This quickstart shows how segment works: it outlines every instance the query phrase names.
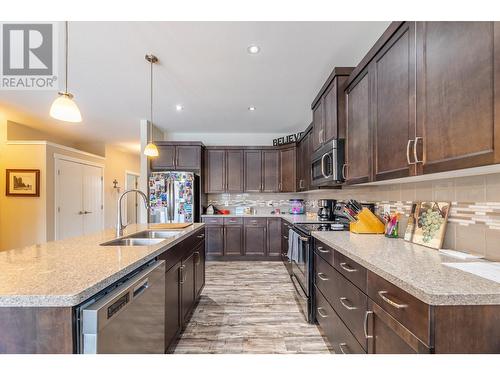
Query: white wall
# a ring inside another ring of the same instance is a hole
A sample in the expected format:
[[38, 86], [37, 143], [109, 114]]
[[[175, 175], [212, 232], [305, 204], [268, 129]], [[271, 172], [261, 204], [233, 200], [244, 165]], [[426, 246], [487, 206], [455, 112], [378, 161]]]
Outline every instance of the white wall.
[[289, 134], [277, 133], [166, 133], [165, 140], [172, 141], [201, 141], [207, 146], [217, 146], [221, 145], [226, 146], [272, 146], [272, 140]]

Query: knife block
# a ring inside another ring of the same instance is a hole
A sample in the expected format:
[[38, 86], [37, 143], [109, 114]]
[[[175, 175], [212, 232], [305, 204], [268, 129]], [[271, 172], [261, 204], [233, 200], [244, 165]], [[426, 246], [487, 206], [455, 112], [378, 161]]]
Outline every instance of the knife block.
[[350, 222], [350, 232], [361, 234], [383, 234], [385, 231], [385, 226], [383, 222], [367, 208], [363, 208], [363, 209], [357, 216], [357, 222]]

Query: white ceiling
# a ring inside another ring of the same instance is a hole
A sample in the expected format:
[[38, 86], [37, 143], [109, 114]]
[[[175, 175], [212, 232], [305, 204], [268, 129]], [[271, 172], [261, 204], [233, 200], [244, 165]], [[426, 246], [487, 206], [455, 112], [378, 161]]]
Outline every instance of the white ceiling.
[[[155, 68], [155, 124], [171, 133], [288, 133], [305, 129], [311, 120], [310, 104], [334, 66], [355, 66], [390, 23], [386, 22], [71, 22], [70, 27], [70, 60], [69, 89], [74, 95], [85, 120], [80, 124], [63, 123], [48, 117], [48, 110], [57, 93], [37, 91], [0, 91], [0, 105], [27, 113], [40, 121], [46, 129], [86, 141], [104, 141], [112, 143], [138, 142], [139, 137], [139, 120], [149, 117], [149, 67], [143, 56], [151, 51], [161, 61]], [[258, 55], [249, 55], [246, 49], [249, 44], [258, 44], [262, 50]], [[179, 102], [186, 108], [181, 113], [174, 110]], [[256, 106], [256, 112], [247, 111], [248, 106]]]

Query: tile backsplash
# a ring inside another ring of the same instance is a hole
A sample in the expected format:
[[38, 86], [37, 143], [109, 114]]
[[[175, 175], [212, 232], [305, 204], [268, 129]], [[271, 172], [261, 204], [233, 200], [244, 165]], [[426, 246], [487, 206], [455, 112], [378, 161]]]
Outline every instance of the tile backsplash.
[[231, 210], [242, 205], [254, 207], [258, 214], [269, 214], [273, 208], [279, 207], [282, 212], [288, 212], [289, 205], [288, 200], [292, 198], [300, 198], [305, 200], [307, 211], [317, 211], [316, 200], [322, 198], [328, 198], [342, 200], [353, 198], [360, 201], [376, 203], [377, 212], [381, 214], [387, 207], [393, 212], [397, 211], [402, 214], [400, 233], [404, 233], [409, 212], [413, 201], [423, 200], [448, 201], [453, 202], [449, 217], [443, 247], [473, 253], [479, 253], [491, 260], [500, 261], [500, 174], [453, 178], [413, 183], [402, 183], [374, 186], [356, 186], [339, 189], [318, 190], [300, 193], [224, 194], [208, 194], [208, 202], [220, 208], [227, 208]]

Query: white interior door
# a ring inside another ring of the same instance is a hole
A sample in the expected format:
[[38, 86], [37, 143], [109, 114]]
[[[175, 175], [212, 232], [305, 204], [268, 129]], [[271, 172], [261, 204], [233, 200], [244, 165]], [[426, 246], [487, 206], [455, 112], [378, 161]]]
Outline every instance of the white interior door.
[[[137, 223], [138, 217], [138, 193], [129, 193], [126, 197], [126, 224], [132, 224]], [[139, 187], [138, 180], [139, 176], [131, 173], [126, 173], [126, 190], [133, 189], [138, 189]]]
[[56, 240], [85, 235], [91, 233], [98, 231], [103, 229], [103, 180], [102, 182], [103, 171], [102, 167], [88, 165], [79, 162], [62, 159], [58, 159], [56, 163]]
[[57, 165], [57, 172], [56, 176], [57, 182], [56, 238], [61, 239], [83, 235], [83, 209], [82, 205], [83, 185], [82, 181], [83, 173], [82, 164], [80, 164], [64, 160], [58, 160]]
[[85, 235], [102, 230], [103, 226], [103, 204], [102, 197], [103, 193], [102, 168], [88, 165], [82, 165], [83, 175], [83, 209], [84, 213], [83, 217], [83, 234]]

